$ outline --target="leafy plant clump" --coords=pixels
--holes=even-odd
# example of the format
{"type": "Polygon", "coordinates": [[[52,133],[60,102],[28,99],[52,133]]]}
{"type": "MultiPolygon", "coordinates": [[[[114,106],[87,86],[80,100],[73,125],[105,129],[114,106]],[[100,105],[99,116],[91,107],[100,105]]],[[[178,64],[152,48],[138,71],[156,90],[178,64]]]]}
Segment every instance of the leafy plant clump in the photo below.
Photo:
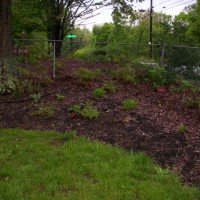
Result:
{"type": "Polygon", "coordinates": [[[41,99],[42,96],[41,93],[36,93],[38,94],[31,94],[30,97],[35,101],[33,102],[38,103],[41,99]]]}
{"type": "Polygon", "coordinates": [[[122,105],[125,110],[128,110],[135,109],[138,105],[139,104],[137,100],[131,99],[127,99],[123,101],[122,105]]]}
{"type": "Polygon", "coordinates": [[[176,78],[176,75],[171,72],[167,71],[165,68],[161,67],[152,67],[147,70],[148,74],[147,72],[147,79],[152,82],[155,88],[157,88],[165,86],[170,84],[174,82],[175,82],[176,78]]]}
{"type": "Polygon", "coordinates": [[[57,100],[62,100],[66,97],[62,95],[57,93],[56,95],[55,95],[57,100]]]}
{"type": "Polygon", "coordinates": [[[85,103],[83,103],[76,105],[71,106],[68,110],[68,111],[72,112],[79,113],[82,117],[90,119],[98,118],[100,116],[100,112],[97,110],[98,109],[94,107],[91,102],[88,102],[84,104],[85,103]]]}
{"type": "Polygon", "coordinates": [[[55,111],[59,109],[54,106],[50,106],[44,105],[42,104],[39,108],[32,113],[33,116],[40,116],[46,118],[50,118],[54,116],[55,115],[55,111]]]}
{"type": "Polygon", "coordinates": [[[103,88],[96,88],[93,93],[94,97],[99,98],[103,98],[105,96],[106,92],[103,88]]]}
{"type": "Polygon", "coordinates": [[[178,128],[178,130],[177,128],[178,133],[182,133],[182,134],[186,133],[187,129],[187,128],[188,127],[183,124],[181,124],[178,128]]]}
{"type": "Polygon", "coordinates": [[[105,91],[112,92],[110,93],[115,93],[117,89],[117,88],[112,81],[107,81],[109,82],[104,83],[103,87],[105,91]]]}
{"type": "Polygon", "coordinates": [[[136,83],[136,77],[134,68],[130,66],[126,66],[121,68],[120,68],[117,73],[117,77],[123,81],[123,82],[132,83],[136,83]]]}
{"type": "Polygon", "coordinates": [[[79,68],[75,73],[76,74],[74,74],[76,78],[78,78],[81,82],[86,83],[94,80],[95,76],[95,73],[91,70],[83,68],[79,68]]]}

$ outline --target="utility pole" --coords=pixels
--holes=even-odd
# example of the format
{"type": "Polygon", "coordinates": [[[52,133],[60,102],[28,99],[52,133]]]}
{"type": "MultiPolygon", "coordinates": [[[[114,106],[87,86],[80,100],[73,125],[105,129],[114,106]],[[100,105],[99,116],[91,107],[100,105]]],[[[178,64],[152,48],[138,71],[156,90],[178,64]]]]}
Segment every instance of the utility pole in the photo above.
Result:
{"type": "Polygon", "coordinates": [[[153,15],[153,0],[150,0],[150,36],[149,40],[150,38],[149,43],[149,57],[151,60],[152,56],[152,35],[153,27],[152,29],[153,15]]]}

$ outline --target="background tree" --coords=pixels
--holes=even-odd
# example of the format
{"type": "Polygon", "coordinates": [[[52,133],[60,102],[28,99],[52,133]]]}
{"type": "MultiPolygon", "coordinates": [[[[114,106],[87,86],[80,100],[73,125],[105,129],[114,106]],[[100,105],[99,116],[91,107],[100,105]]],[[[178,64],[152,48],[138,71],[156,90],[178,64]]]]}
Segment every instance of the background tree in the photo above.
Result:
{"type": "MultiPolygon", "coordinates": [[[[66,34],[68,33],[74,28],[75,24],[78,24],[89,18],[93,17],[95,15],[94,12],[106,6],[110,5],[114,6],[115,13],[117,13],[116,9],[122,11],[122,13],[131,14],[131,11],[134,12],[132,9],[132,4],[133,0],[117,0],[113,1],[109,0],[101,0],[97,1],[93,0],[42,0],[38,2],[38,6],[46,9],[41,10],[40,15],[43,21],[47,27],[47,31],[48,39],[60,40],[56,42],[56,55],[58,58],[61,54],[62,42],[66,34]]],[[[143,0],[136,0],[141,2],[143,0]]]]}
{"type": "Polygon", "coordinates": [[[17,81],[17,68],[13,60],[12,41],[11,19],[11,0],[1,0],[0,3],[0,93],[9,93],[14,90],[16,89],[17,81]]]}

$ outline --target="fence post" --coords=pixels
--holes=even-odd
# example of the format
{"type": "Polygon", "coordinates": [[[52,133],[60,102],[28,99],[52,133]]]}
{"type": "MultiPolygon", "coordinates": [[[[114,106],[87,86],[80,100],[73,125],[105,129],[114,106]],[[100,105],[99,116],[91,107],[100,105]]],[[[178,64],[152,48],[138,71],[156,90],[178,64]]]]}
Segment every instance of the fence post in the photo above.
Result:
{"type": "Polygon", "coordinates": [[[165,45],[163,43],[162,47],[162,51],[161,60],[161,66],[164,67],[164,63],[165,49],[165,45]]]}
{"type": "Polygon", "coordinates": [[[55,59],[56,61],[55,48],[55,40],[54,38],[53,47],[53,78],[55,78],[55,74],[56,64],[55,59]]]}

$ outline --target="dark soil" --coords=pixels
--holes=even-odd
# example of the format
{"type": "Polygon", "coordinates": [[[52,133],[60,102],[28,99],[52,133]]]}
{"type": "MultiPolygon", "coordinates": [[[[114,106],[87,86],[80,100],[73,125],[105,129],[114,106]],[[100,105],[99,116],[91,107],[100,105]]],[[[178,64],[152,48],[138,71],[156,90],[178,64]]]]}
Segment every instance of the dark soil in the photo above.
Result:
{"type": "MultiPolygon", "coordinates": [[[[47,130],[56,130],[62,132],[69,132],[73,130],[77,130],[78,135],[108,143],[130,150],[139,151],[144,151],[153,158],[163,167],[169,167],[172,171],[177,172],[185,183],[200,186],[200,109],[188,107],[182,103],[182,98],[183,94],[176,94],[167,89],[163,92],[159,92],[154,89],[150,83],[144,82],[137,84],[128,84],[118,80],[113,80],[118,88],[117,93],[107,93],[105,98],[101,99],[94,98],[93,93],[94,89],[103,85],[104,80],[108,80],[112,79],[108,75],[109,70],[119,68],[112,64],[94,64],[71,60],[62,60],[61,62],[64,67],[58,70],[56,78],[50,83],[45,83],[43,75],[39,72],[32,70],[32,78],[34,83],[42,83],[43,89],[43,95],[40,102],[36,103],[31,99],[28,94],[17,98],[9,95],[0,96],[0,128],[17,128],[47,130]],[[92,101],[94,105],[101,113],[100,117],[96,119],[85,119],[78,114],[74,113],[68,111],[69,107],[77,103],[92,101]],[[87,84],[83,84],[72,75],[79,67],[84,67],[92,70],[99,69],[103,72],[101,76],[97,77],[94,81],[87,84]],[[33,115],[33,113],[40,105],[46,105],[56,107],[55,114],[52,118],[48,118],[33,115]],[[133,98],[139,101],[139,105],[136,109],[125,111],[122,106],[122,101],[128,98],[133,98]],[[187,127],[187,131],[183,134],[178,132],[177,129],[182,123],[187,127]],[[64,100],[58,100],[55,95],[56,92],[65,96],[64,100]]],[[[50,61],[44,61],[43,65],[47,67],[51,65],[50,61]]],[[[30,65],[25,67],[33,69],[30,65]]]]}

